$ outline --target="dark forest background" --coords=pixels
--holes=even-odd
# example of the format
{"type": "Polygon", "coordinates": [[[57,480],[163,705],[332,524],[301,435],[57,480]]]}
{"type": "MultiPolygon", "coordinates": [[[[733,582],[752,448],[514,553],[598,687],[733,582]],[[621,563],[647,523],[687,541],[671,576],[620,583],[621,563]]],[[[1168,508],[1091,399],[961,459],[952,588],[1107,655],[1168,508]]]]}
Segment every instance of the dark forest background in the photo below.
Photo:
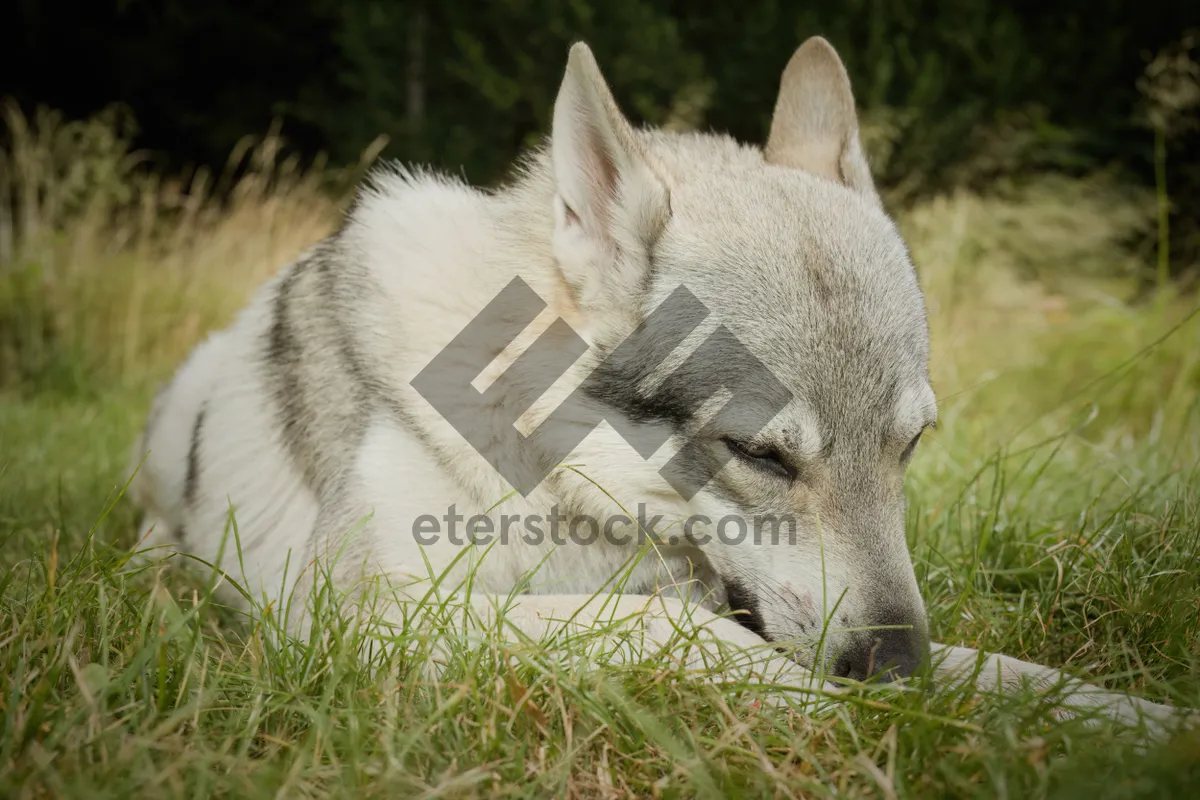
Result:
{"type": "Polygon", "coordinates": [[[781,69],[800,40],[822,33],[840,50],[853,79],[875,172],[892,203],[955,186],[998,191],[1027,174],[1048,170],[1073,173],[1113,170],[1132,183],[1167,189],[1171,203],[1171,261],[1176,271],[1187,271],[1200,254],[1195,221],[1200,214],[1200,145],[1195,96],[1199,4],[1165,0],[1063,0],[1050,4],[1018,0],[839,0],[714,2],[710,0],[503,0],[482,4],[451,0],[310,0],[285,4],[263,0],[18,0],[8,11],[0,57],[0,96],[12,96],[28,114],[41,104],[81,118],[117,102],[136,125],[135,141],[163,169],[222,165],[239,140],[279,122],[289,145],[306,158],[325,152],[334,163],[352,162],[380,135],[387,136],[386,156],[441,165],[482,184],[500,179],[514,154],[546,131],[568,44],[581,37],[591,44],[619,100],[632,116],[645,122],[717,129],[754,142],[764,139],[781,69]]]}

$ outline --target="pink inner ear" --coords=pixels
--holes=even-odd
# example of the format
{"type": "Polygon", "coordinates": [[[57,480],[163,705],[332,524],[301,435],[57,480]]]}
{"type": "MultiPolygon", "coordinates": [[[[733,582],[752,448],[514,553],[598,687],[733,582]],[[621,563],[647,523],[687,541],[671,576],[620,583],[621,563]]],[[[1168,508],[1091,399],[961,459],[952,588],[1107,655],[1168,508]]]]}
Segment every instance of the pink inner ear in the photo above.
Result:
{"type": "Polygon", "coordinates": [[[589,121],[581,121],[581,168],[591,201],[588,209],[597,228],[594,233],[607,236],[612,220],[612,205],[615,201],[619,177],[617,165],[601,131],[589,121]]]}

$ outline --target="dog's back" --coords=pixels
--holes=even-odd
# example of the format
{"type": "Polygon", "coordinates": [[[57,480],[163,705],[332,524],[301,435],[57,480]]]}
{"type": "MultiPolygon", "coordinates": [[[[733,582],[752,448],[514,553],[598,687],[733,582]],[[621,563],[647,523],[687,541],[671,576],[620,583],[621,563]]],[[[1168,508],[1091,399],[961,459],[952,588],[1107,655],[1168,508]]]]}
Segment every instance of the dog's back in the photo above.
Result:
{"type": "Polygon", "coordinates": [[[310,555],[322,495],[346,490],[341,483],[374,413],[408,415],[403,403],[417,397],[408,383],[422,366],[512,274],[495,264],[498,248],[513,264],[543,255],[522,253],[525,226],[539,222],[510,197],[492,198],[462,183],[435,175],[384,169],[372,176],[341,230],[311,248],[265,283],[229,327],[213,333],[195,349],[154,401],[144,430],[132,452],[132,498],[144,511],[138,546],[144,550],[179,550],[218,564],[236,578],[272,596],[287,590],[310,555]],[[519,219],[518,230],[496,235],[497,218],[519,219]],[[519,239],[515,249],[504,242],[505,235],[519,239]]]}

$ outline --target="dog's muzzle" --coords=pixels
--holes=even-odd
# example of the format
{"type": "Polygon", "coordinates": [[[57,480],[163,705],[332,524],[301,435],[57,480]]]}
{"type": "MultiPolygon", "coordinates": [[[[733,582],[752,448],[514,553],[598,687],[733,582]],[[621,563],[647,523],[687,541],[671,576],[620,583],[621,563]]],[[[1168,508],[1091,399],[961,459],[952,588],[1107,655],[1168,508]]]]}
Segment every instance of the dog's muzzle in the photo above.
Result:
{"type": "Polygon", "coordinates": [[[922,672],[929,656],[929,643],[924,624],[876,621],[872,625],[906,625],[906,627],[891,627],[865,630],[857,633],[847,640],[834,661],[831,672],[835,676],[862,682],[891,682],[899,679],[912,677],[922,672]]]}

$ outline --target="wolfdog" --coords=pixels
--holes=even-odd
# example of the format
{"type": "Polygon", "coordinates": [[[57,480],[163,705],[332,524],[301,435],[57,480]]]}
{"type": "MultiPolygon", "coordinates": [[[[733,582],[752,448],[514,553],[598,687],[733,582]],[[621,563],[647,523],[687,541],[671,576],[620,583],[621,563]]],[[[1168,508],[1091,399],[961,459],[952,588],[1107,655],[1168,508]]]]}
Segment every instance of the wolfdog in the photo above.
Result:
{"type": "MultiPolygon", "coordinates": [[[[465,618],[537,640],[557,626],[620,619],[613,631],[638,631],[643,654],[690,630],[690,654],[757,653],[731,667],[784,684],[819,678],[831,690],[852,680],[965,679],[989,689],[1058,682],[1061,672],[963,647],[929,645],[925,610],[906,540],[903,477],[923,431],[936,424],[937,405],[927,373],[928,337],[923,296],[907,248],[881,203],[861,146],[854,98],[844,64],[826,40],[816,36],[800,46],[784,70],[765,147],[746,145],[724,135],[637,129],[622,115],[587,44],[572,45],[557,97],[548,144],[526,156],[508,185],[488,192],[433,172],[390,167],[373,173],[338,229],[270,279],[231,325],[202,341],[156,399],[134,455],[133,497],[144,510],[139,547],[189,552],[280,604],[311,583],[318,568],[349,596],[375,578],[389,583],[395,619],[433,591],[458,599],[465,618]],[[604,536],[577,536],[581,519],[604,528],[604,536]],[[761,519],[787,520],[764,542],[761,519]],[[660,520],[688,522],[667,535],[660,520]],[[232,514],[239,542],[227,547],[232,514]]],[[[1100,707],[1121,717],[1166,717],[1171,708],[1073,683],[1078,690],[1064,707],[1100,707]]],[[[308,614],[300,608],[287,623],[303,629],[308,614]]]]}

